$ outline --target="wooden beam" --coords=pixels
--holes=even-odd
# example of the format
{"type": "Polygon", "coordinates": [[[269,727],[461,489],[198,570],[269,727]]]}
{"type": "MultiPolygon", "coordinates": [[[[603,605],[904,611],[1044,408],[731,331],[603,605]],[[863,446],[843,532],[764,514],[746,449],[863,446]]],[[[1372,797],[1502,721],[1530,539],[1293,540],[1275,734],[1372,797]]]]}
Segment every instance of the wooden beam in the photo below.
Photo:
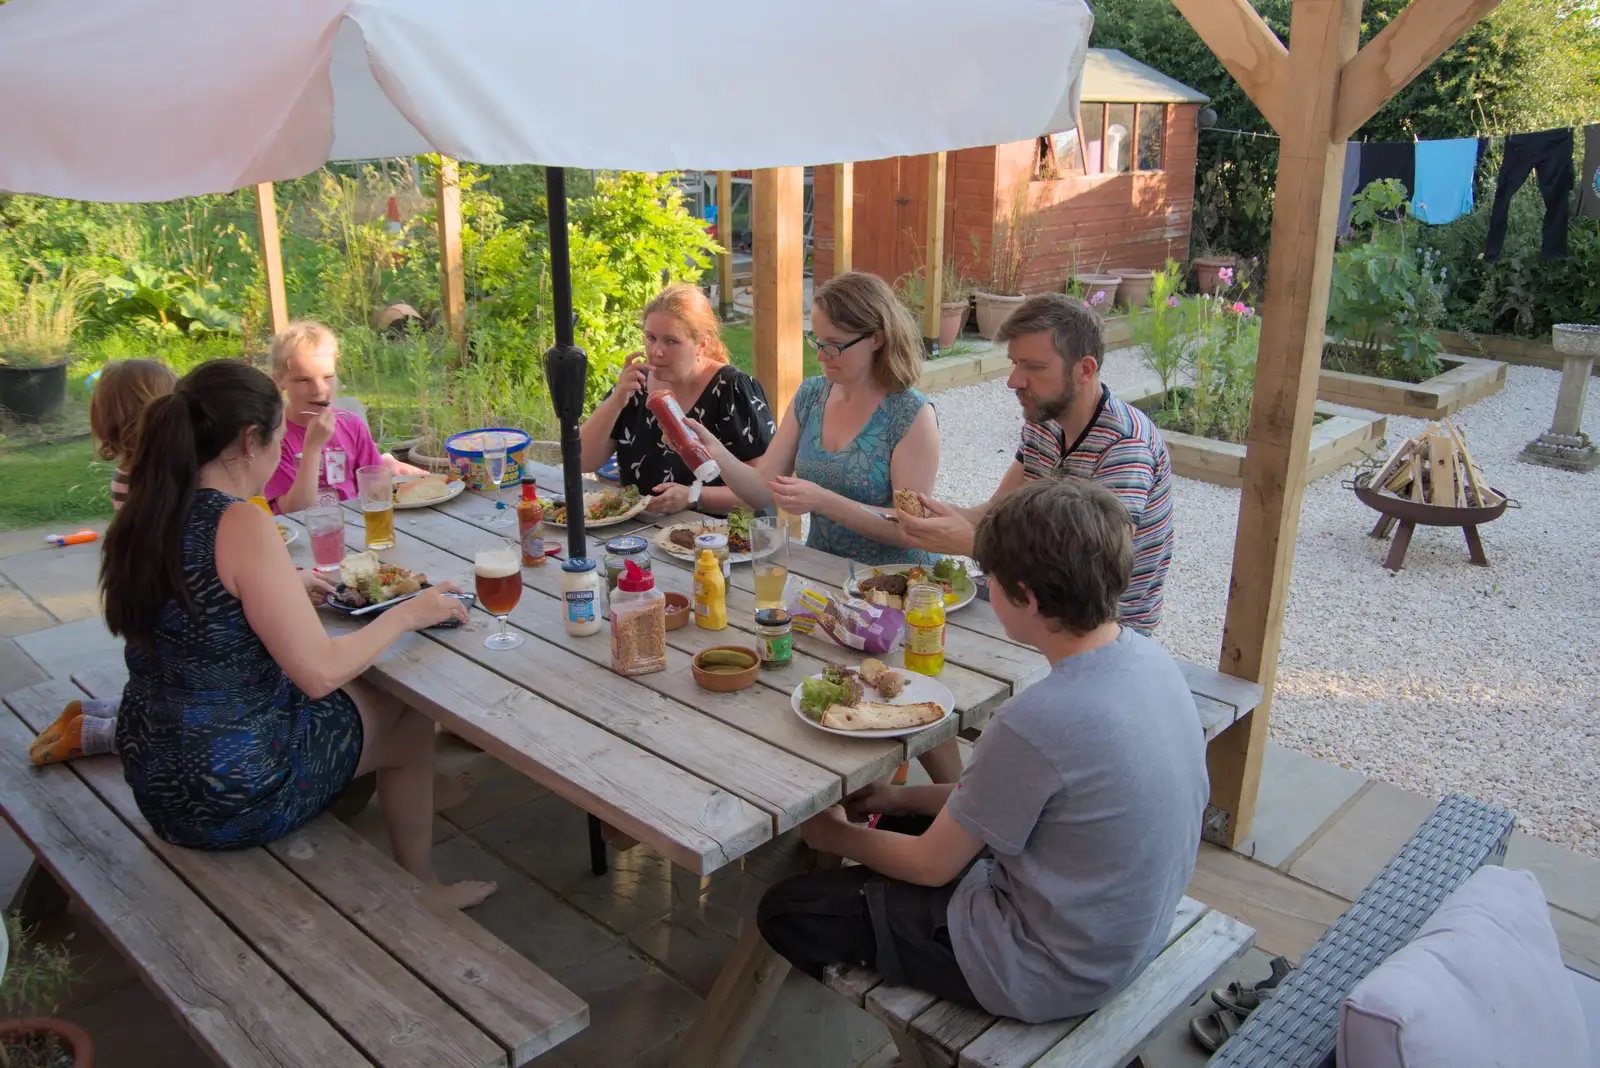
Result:
{"type": "Polygon", "coordinates": [[[730,317],[734,304],[733,256],[733,205],[731,171],[717,171],[717,216],[718,242],[724,250],[717,258],[717,268],[720,318],[725,321],[730,317]]]}
{"type": "Polygon", "coordinates": [[[1332,132],[1335,141],[1346,141],[1386,103],[1460,38],[1463,33],[1497,6],[1500,0],[1413,0],[1344,66],[1340,78],[1338,106],[1332,132]]]}
{"type": "Polygon", "coordinates": [[[442,157],[437,180],[437,228],[440,253],[441,295],[445,324],[460,356],[464,358],[466,349],[464,278],[461,231],[461,196],[458,162],[452,158],[442,157]]]}
{"type": "Polygon", "coordinates": [[[853,270],[853,163],[834,164],[833,174],[834,242],[834,275],[853,270]]]}
{"type": "Polygon", "coordinates": [[[803,167],[756,169],[753,180],[753,229],[754,367],[776,418],[781,419],[802,378],[803,288],[804,235],[803,228],[803,167]]]}
{"type": "Polygon", "coordinates": [[[930,354],[937,354],[941,320],[944,253],[946,174],[947,152],[937,152],[927,156],[928,168],[926,233],[924,264],[924,306],[922,312],[922,329],[925,347],[930,354]]]}
{"type": "MultiPolygon", "coordinates": [[[[1174,0],[1176,6],[1279,134],[1286,133],[1285,125],[1294,109],[1288,93],[1289,53],[1248,0],[1174,0]]],[[[1297,94],[1303,91],[1298,67],[1295,81],[1297,94]]]]}
{"type": "Polygon", "coordinates": [[[1220,665],[1223,672],[1260,683],[1267,694],[1264,702],[1215,739],[1207,749],[1213,805],[1230,815],[1223,845],[1234,846],[1249,834],[1259,785],[1302,498],[1318,382],[1338,216],[1344,147],[1331,136],[1342,68],[1357,48],[1362,0],[1297,0],[1294,6],[1290,56],[1297,90],[1282,100],[1283,117],[1265,304],[1220,665]]]}
{"type": "Polygon", "coordinates": [[[257,213],[261,238],[260,252],[266,277],[272,333],[277,334],[285,329],[289,322],[278,221],[273,182],[256,184],[257,213]]]}

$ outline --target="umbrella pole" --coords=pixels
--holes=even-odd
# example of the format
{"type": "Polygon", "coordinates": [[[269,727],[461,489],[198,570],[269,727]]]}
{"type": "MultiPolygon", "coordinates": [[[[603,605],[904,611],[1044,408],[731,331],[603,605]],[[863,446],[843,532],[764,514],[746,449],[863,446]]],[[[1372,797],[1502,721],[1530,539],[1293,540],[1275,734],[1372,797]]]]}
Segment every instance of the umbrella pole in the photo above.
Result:
{"type": "Polygon", "coordinates": [[[555,342],[545,355],[545,372],[552,405],[558,418],[569,535],[568,559],[587,557],[582,471],[580,427],[586,388],[588,365],[586,353],[575,344],[573,307],[564,168],[546,166],[546,173],[555,342]]]}

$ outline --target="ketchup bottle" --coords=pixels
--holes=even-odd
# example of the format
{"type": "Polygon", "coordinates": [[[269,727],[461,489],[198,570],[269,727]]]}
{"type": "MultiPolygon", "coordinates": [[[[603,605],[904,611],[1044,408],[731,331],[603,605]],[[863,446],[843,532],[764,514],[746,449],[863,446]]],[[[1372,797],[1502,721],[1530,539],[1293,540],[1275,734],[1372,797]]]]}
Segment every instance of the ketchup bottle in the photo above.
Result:
{"type": "Polygon", "coordinates": [[[708,450],[687,426],[684,414],[675,397],[667,390],[659,389],[650,393],[645,405],[655,416],[662,430],[663,438],[691,470],[697,482],[708,483],[721,477],[720,468],[708,450]]]}

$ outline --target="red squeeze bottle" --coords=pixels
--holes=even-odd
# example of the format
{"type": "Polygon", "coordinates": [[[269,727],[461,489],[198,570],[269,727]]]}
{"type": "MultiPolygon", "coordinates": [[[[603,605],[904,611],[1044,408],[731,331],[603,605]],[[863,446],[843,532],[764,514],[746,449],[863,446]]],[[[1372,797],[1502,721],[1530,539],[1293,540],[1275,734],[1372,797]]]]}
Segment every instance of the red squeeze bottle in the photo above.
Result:
{"type": "Polygon", "coordinates": [[[720,478],[720,468],[707,449],[687,426],[684,413],[673,395],[668,390],[655,390],[647,397],[646,406],[655,416],[662,430],[663,437],[691,470],[696,480],[703,484],[720,478]]]}

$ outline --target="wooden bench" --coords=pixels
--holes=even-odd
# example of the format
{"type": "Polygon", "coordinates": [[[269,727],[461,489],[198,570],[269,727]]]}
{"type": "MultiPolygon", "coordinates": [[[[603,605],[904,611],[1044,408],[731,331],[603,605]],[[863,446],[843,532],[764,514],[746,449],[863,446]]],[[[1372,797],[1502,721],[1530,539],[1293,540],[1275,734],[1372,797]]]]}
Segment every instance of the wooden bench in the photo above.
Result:
{"type": "Polygon", "coordinates": [[[405,871],[328,814],[267,847],[220,853],[187,850],[160,841],[139,813],[115,757],[93,757],[37,769],[27,761],[27,744],[70,699],[119,693],[126,673],[117,662],[6,695],[0,717],[0,809],[37,858],[24,890],[33,904],[64,891],[79,902],[214,1061],[233,1066],[419,1068],[521,1066],[587,1026],[587,1005],[459,911],[434,904],[405,871]]]}
{"type": "Polygon", "coordinates": [[[876,973],[857,967],[833,966],[824,977],[827,986],[885,1022],[906,1068],[1123,1068],[1167,1023],[1186,1010],[1212,979],[1251,947],[1253,929],[1196,901],[1184,897],[1169,933],[1165,950],[1133,982],[1101,1009],[1087,1016],[1040,1024],[1004,1019],[941,999],[914,988],[885,985],[876,973]]]}

